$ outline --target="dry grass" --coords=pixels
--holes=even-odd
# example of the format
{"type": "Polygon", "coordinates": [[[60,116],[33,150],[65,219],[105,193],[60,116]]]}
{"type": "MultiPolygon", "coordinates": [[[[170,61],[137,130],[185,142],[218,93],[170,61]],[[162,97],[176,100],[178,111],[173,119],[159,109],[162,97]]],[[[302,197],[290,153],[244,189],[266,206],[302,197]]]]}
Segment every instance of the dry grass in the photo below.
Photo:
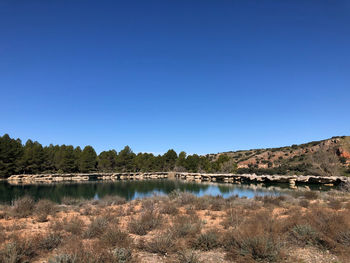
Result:
{"type": "Polygon", "coordinates": [[[37,216],[37,220],[40,222],[45,222],[47,221],[47,217],[52,214],[56,211],[56,204],[49,200],[43,199],[37,202],[34,208],[35,211],[34,212],[37,216]]]}
{"type": "Polygon", "coordinates": [[[96,217],[98,218],[94,218],[88,226],[88,227],[85,233],[84,232],[84,237],[89,238],[93,238],[98,237],[105,233],[108,227],[109,223],[108,219],[105,217],[96,217]]]}
{"type": "Polygon", "coordinates": [[[61,225],[65,231],[77,236],[79,236],[82,234],[84,226],[85,226],[84,221],[79,218],[79,217],[76,216],[69,219],[65,218],[64,217],[63,223],[62,221],[61,225]]]}
{"type": "Polygon", "coordinates": [[[322,194],[310,192],[295,193],[294,197],[267,196],[250,199],[233,197],[228,199],[206,196],[199,198],[187,193],[174,192],[168,197],[154,197],[128,202],[118,197],[106,197],[96,202],[68,199],[64,200],[64,204],[54,204],[47,200],[34,201],[27,197],[17,200],[13,206],[2,206],[0,213],[6,215],[0,218],[0,262],[29,262],[43,260],[54,263],[66,262],[223,262],[315,262],[315,256],[321,262],[328,262],[323,260],[324,255],[336,262],[350,262],[350,195],[346,193],[330,193],[322,194]],[[294,252],[299,250],[304,252],[301,256],[294,252]]]}
{"type": "Polygon", "coordinates": [[[144,244],[139,244],[138,248],[142,248],[151,253],[156,253],[164,256],[171,252],[172,252],[176,251],[175,246],[175,240],[173,234],[170,232],[164,232],[166,233],[161,233],[156,235],[150,240],[148,242],[144,242],[143,240],[140,241],[144,244]]]}
{"type": "Polygon", "coordinates": [[[150,231],[154,230],[162,224],[162,215],[152,210],[148,210],[150,211],[143,212],[138,218],[132,218],[129,223],[128,226],[130,232],[134,234],[141,235],[145,235],[150,231]]]}
{"type": "Polygon", "coordinates": [[[103,234],[100,238],[101,243],[105,246],[108,247],[113,247],[126,248],[130,247],[132,243],[132,239],[129,236],[129,234],[123,231],[116,225],[110,225],[103,234]]]}
{"type": "Polygon", "coordinates": [[[26,217],[30,216],[32,214],[35,204],[34,200],[30,197],[26,196],[19,199],[14,202],[13,210],[12,208],[13,214],[14,216],[19,218],[26,217]]]}
{"type": "Polygon", "coordinates": [[[192,242],[192,246],[194,249],[198,249],[206,251],[216,248],[220,246],[219,235],[218,231],[217,231],[213,229],[203,233],[202,233],[193,241],[192,242]]]}

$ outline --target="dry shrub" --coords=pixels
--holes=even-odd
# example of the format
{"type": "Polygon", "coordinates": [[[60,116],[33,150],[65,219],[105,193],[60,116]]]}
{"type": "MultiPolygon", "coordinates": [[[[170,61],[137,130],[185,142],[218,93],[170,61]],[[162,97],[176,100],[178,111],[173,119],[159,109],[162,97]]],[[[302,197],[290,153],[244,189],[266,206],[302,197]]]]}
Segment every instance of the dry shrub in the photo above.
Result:
{"type": "Polygon", "coordinates": [[[176,189],[174,190],[168,194],[168,197],[170,200],[174,200],[179,197],[180,194],[181,196],[182,192],[178,189],[176,189]]]}
{"type": "Polygon", "coordinates": [[[197,254],[192,250],[187,250],[183,251],[179,251],[177,255],[177,259],[179,263],[201,263],[197,254]]]}
{"type": "Polygon", "coordinates": [[[67,219],[65,219],[62,221],[58,219],[53,219],[55,220],[50,220],[49,224],[49,228],[51,231],[58,232],[62,231],[64,229],[64,225],[66,221],[65,220],[67,219]]]}
{"type": "Polygon", "coordinates": [[[4,242],[6,239],[6,235],[4,227],[3,228],[2,224],[0,224],[0,243],[4,242]]]}
{"type": "Polygon", "coordinates": [[[210,204],[209,200],[205,197],[200,197],[202,198],[198,198],[194,201],[193,206],[194,204],[194,209],[197,210],[205,210],[209,209],[210,205],[210,204]]]}
{"type": "Polygon", "coordinates": [[[317,208],[309,210],[306,218],[308,222],[319,234],[318,246],[332,251],[336,253],[340,251],[346,251],[350,252],[349,246],[347,246],[349,234],[350,224],[350,215],[349,211],[345,210],[336,211],[326,208],[317,208]]]}
{"type": "Polygon", "coordinates": [[[348,193],[350,193],[350,181],[346,181],[348,182],[344,182],[339,186],[341,187],[339,187],[341,191],[348,193]]]}
{"type": "Polygon", "coordinates": [[[329,200],[328,205],[331,208],[336,210],[340,210],[342,207],[342,202],[337,199],[332,198],[332,199],[329,200]]]}
{"type": "Polygon", "coordinates": [[[309,212],[306,215],[307,219],[313,227],[322,233],[329,235],[329,236],[334,235],[335,232],[339,230],[344,228],[345,226],[349,224],[348,220],[349,219],[344,217],[344,213],[335,212],[329,209],[323,208],[313,208],[307,211],[309,212]]]}
{"type": "Polygon", "coordinates": [[[287,230],[284,225],[285,221],[282,219],[276,219],[276,217],[272,215],[270,211],[266,210],[262,210],[245,215],[246,218],[243,224],[241,224],[239,228],[244,231],[246,235],[262,235],[266,233],[274,237],[281,237],[281,234],[285,234],[287,230]]]}
{"type": "Polygon", "coordinates": [[[46,222],[47,220],[47,216],[51,214],[56,211],[56,205],[52,201],[44,199],[42,199],[37,202],[34,209],[36,215],[39,222],[46,222]]]}
{"type": "Polygon", "coordinates": [[[87,229],[85,233],[84,232],[84,237],[89,238],[93,238],[101,236],[106,230],[109,224],[109,220],[104,217],[97,217],[89,224],[87,229]]]}
{"type": "Polygon", "coordinates": [[[208,231],[200,234],[196,239],[191,242],[194,249],[199,249],[205,251],[207,251],[216,248],[220,245],[219,237],[219,233],[215,230],[210,230],[208,231]]]}
{"type": "Polygon", "coordinates": [[[7,231],[12,231],[10,232],[21,230],[26,228],[27,226],[26,222],[17,222],[15,221],[11,224],[13,225],[8,225],[6,228],[7,231]]]}
{"type": "Polygon", "coordinates": [[[79,211],[80,215],[87,216],[95,216],[99,215],[100,211],[100,209],[96,209],[92,207],[88,207],[84,208],[80,210],[79,211]]]}
{"type": "Polygon", "coordinates": [[[274,206],[281,206],[281,202],[286,200],[286,197],[284,196],[272,196],[267,195],[263,196],[257,196],[256,195],[255,200],[263,202],[265,206],[269,205],[274,206]]]}
{"type": "Polygon", "coordinates": [[[101,199],[100,199],[98,203],[106,206],[121,205],[126,203],[126,199],[122,197],[116,195],[114,196],[109,195],[105,196],[101,199]]]}
{"type": "Polygon", "coordinates": [[[142,215],[138,218],[132,218],[128,225],[129,231],[134,234],[141,235],[145,235],[150,231],[159,227],[162,223],[162,216],[158,213],[151,210],[152,211],[147,211],[141,214],[142,215]]]}
{"type": "Polygon", "coordinates": [[[177,208],[173,202],[166,202],[162,203],[162,204],[160,208],[160,213],[163,214],[173,215],[177,215],[179,212],[177,208]]]}
{"type": "Polygon", "coordinates": [[[269,234],[245,236],[238,231],[234,230],[226,233],[224,237],[225,247],[227,251],[227,259],[239,262],[253,262],[253,260],[257,261],[268,262],[278,262],[281,257],[280,242],[279,242],[273,238],[269,234]]]}
{"type": "Polygon", "coordinates": [[[187,215],[194,216],[196,215],[196,211],[195,206],[191,205],[188,205],[185,209],[187,215]]]}
{"type": "Polygon", "coordinates": [[[148,199],[143,199],[141,203],[142,211],[152,211],[152,212],[156,210],[157,202],[155,200],[157,199],[150,198],[146,198],[148,199]]]}
{"type": "Polygon", "coordinates": [[[100,217],[104,217],[109,223],[114,224],[118,224],[119,222],[119,218],[116,214],[116,211],[111,208],[108,208],[104,210],[101,209],[101,212],[102,216],[100,217]]]}
{"type": "Polygon", "coordinates": [[[171,232],[168,232],[157,235],[149,241],[145,243],[144,248],[147,251],[151,253],[156,253],[162,255],[166,255],[170,252],[174,251],[175,247],[175,243],[174,238],[171,232]]]}
{"type": "Polygon", "coordinates": [[[194,204],[198,198],[192,194],[187,192],[176,192],[177,196],[175,194],[175,192],[172,193],[174,193],[173,195],[177,197],[175,197],[175,201],[180,205],[194,204]]]}
{"type": "Polygon", "coordinates": [[[12,214],[11,207],[7,205],[0,205],[0,219],[8,219],[11,215],[12,214]]]}
{"type": "Polygon", "coordinates": [[[303,199],[299,201],[299,204],[301,207],[308,208],[310,203],[309,200],[308,200],[303,199]]]}
{"type": "Polygon", "coordinates": [[[243,207],[246,209],[253,210],[258,210],[262,208],[264,206],[258,202],[257,202],[254,200],[246,200],[246,202],[243,207]]]}
{"type": "Polygon", "coordinates": [[[9,263],[25,262],[29,262],[37,255],[38,249],[38,245],[36,241],[35,243],[35,240],[31,238],[24,238],[15,235],[10,242],[5,245],[0,251],[0,262],[9,263]]]}
{"type": "Polygon", "coordinates": [[[305,225],[297,225],[292,228],[290,232],[291,238],[295,241],[298,246],[314,245],[318,244],[320,240],[320,236],[318,232],[309,225],[307,224],[303,224],[305,225]]]}
{"type": "Polygon", "coordinates": [[[337,234],[336,239],[337,242],[345,246],[350,246],[350,228],[347,228],[337,234]]]}
{"type": "Polygon", "coordinates": [[[79,206],[85,203],[86,201],[84,199],[80,198],[75,198],[67,196],[64,196],[61,200],[61,204],[73,206],[79,206]]]}
{"type": "Polygon", "coordinates": [[[284,221],[276,219],[267,211],[260,211],[249,215],[243,215],[247,219],[236,228],[225,233],[223,237],[223,243],[228,253],[227,254],[228,259],[233,260],[240,261],[244,260],[248,262],[253,260],[260,261],[275,262],[279,260],[281,256],[281,244],[283,244],[283,238],[287,229],[284,226],[284,221]]]}
{"type": "Polygon", "coordinates": [[[226,200],[221,196],[212,196],[206,195],[199,198],[196,198],[193,203],[195,209],[198,210],[204,210],[209,209],[214,211],[218,211],[222,210],[225,206],[226,204],[226,200]]]}
{"type": "Polygon", "coordinates": [[[62,241],[62,236],[60,233],[56,232],[52,232],[47,235],[39,239],[39,248],[42,249],[49,250],[49,251],[54,249],[58,247],[62,241]]]}
{"type": "Polygon", "coordinates": [[[128,262],[132,262],[132,258],[131,251],[127,249],[119,248],[113,249],[115,250],[106,249],[98,245],[98,243],[93,243],[85,246],[81,239],[73,238],[68,240],[64,247],[60,248],[57,254],[51,257],[49,260],[50,263],[66,263],[70,262],[79,263],[86,263],[84,262],[93,263],[101,263],[99,262],[108,263],[122,262],[124,263],[128,262]]]}
{"type": "Polygon", "coordinates": [[[221,224],[226,228],[232,227],[235,228],[239,227],[240,224],[244,221],[245,215],[244,210],[240,207],[233,207],[235,208],[231,208],[226,211],[226,216],[222,222],[221,224]]]}
{"type": "Polygon", "coordinates": [[[29,196],[25,196],[19,199],[14,202],[13,210],[14,216],[21,218],[30,216],[32,214],[35,204],[34,200],[30,197],[29,196]]]}
{"type": "Polygon", "coordinates": [[[302,192],[302,196],[307,199],[310,200],[314,200],[319,198],[319,193],[315,191],[304,191],[306,192],[302,192]]]}
{"type": "Polygon", "coordinates": [[[135,207],[131,205],[129,205],[126,210],[125,213],[125,215],[129,215],[128,216],[135,213],[135,207]]]}
{"type": "Polygon", "coordinates": [[[226,203],[225,199],[221,196],[217,196],[215,197],[211,197],[209,198],[210,204],[210,209],[214,211],[220,211],[225,207],[226,203]]]}
{"type": "Polygon", "coordinates": [[[248,255],[248,257],[251,257],[257,261],[275,262],[279,261],[280,257],[280,248],[278,243],[270,237],[268,236],[255,236],[257,237],[253,237],[245,239],[241,246],[240,251],[241,255],[248,255]]]}
{"type": "MultiPolygon", "coordinates": [[[[125,212],[123,207],[118,207],[115,211],[115,213],[114,213],[116,217],[121,217],[126,216],[126,212],[125,212]]],[[[130,205],[130,202],[128,207],[130,208],[131,207],[134,207],[130,205]]]]}
{"type": "Polygon", "coordinates": [[[83,229],[85,225],[83,221],[78,217],[74,216],[76,217],[69,218],[71,219],[64,218],[61,224],[61,225],[65,231],[78,236],[82,234],[83,229]]]}
{"type": "Polygon", "coordinates": [[[133,258],[131,249],[120,247],[122,248],[115,248],[112,252],[113,259],[116,260],[113,262],[121,263],[136,262],[136,259],[133,258]]]}
{"type": "Polygon", "coordinates": [[[173,226],[172,224],[171,230],[174,236],[175,237],[179,238],[189,236],[193,236],[200,232],[201,228],[201,222],[197,216],[176,216],[173,221],[173,226]]]}
{"type": "Polygon", "coordinates": [[[117,227],[118,226],[112,225],[114,226],[109,226],[104,233],[100,238],[101,243],[105,246],[114,247],[129,248],[132,243],[132,241],[128,234],[129,233],[124,232],[117,227]]]}

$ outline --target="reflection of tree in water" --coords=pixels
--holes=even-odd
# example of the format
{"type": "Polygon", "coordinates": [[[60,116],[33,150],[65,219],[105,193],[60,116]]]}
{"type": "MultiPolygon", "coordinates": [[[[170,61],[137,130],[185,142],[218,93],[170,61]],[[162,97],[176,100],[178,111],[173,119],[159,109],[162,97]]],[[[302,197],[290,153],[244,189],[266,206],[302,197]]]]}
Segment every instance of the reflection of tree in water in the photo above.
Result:
{"type": "MultiPolygon", "coordinates": [[[[288,184],[278,185],[245,184],[239,185],[231,184],[209,183],[203,183],[189,182],[177,180],[157,179],[158,180],[124,181],[95,181],[76,183],[37,184],[25,185],[12,185],[4,181],[0,183],[0,202],[8,203],[25,195],[29,195],[36,199],[46,198],[56,202],[61,202],[63,197],[91,199],[98,195],[99,199],[107,195],[117,195],[130,200],[138,196],[146,196],[155,193],[161,193],[168,194],[175,190],[186,191],[198,195],[210,189],[217,189],[216,194],[219,192],[226,197],[231,194],[241,194],[247,196],[252,196],[266,193],[277,194],[285,188],[288,188],[288,184]]],[[[307,185],[312,189],[312,185],[307,185]]],[[[320,190],[320,186],[316,187],[320,190]]]]}
{"type": "Polygon", "coordinates": [[[178,181],[164,180],[146,180],[142,181],[130,181],[110,182],[101,184],[97,184],[97,193],[99,197],[103,197],[106,195],[118,195],[123,197],[129,200],[135,197],[136,193],[145,195],[149,194],[153,192],[158,192],[168,194],[177,189],[181,191],[188,191],[194,193],[198,193],[201,189],[205,189],[209,186],[199,184],[191,183],[187,183],[178,181]]]}
{"type": "Polygon", "coordinates": [[[117,195],[125,198],[129,200],[134,198],[136,193],[147,195],[156,192],[168,194],[176,189],[183,191],[187,191],[195,194],[204,189],[208,189],[208,186],[203,184],[192,183],[168,180],[144,180],[140,181],[134,181],[98,182],[65,183],[47,184],[15,185],[8,184],[7,182],[0,182],[0,202],[8,203],[23,196],[28,195],[36,199],[46,198],[59,203],[63,197],[91,199],[97,194],[101,198],[107,195],[117,195]]]}
{"type": "Polygon", "coordinates": [[[220,191],[220,193],[228,193],[232,191],[232,189],[231,188],[226,186],[227,185],[222,185],[218,184],[217,186],[220,191]]]}

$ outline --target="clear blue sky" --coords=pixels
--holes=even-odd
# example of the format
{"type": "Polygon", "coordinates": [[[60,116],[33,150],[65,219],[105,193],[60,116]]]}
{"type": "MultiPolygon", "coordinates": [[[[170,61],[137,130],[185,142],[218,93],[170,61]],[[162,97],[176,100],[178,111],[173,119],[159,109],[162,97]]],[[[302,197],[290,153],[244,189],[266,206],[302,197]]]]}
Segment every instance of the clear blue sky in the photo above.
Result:
{"type": "Polygon", "coordinates": [[[76,0],[36,1],[1,0],[0,5],[0,134],[9,133],[12,137],[37,140],[45,145],[52,144],[92,145],[98,152],[107,149],[119,149],[128,144],[135,151],[162,153],[170,148],[200,154],[242,149],[281,146],[322,139],[338,135],[350,135],[350,0],[272,0],[210,1],[200,0],[80,1],[76,0]]]}

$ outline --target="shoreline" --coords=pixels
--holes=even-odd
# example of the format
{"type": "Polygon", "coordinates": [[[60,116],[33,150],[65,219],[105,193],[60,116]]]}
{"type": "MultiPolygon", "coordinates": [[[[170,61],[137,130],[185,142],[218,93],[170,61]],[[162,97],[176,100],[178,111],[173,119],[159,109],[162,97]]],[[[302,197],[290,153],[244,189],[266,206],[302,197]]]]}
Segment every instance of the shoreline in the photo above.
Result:
{"type": "Polygon", "coordinates": [[[342,176],[331,176],[325,177],[326,176],[300,175],[302,176],[294,175],[267,175],[245,174],[220,174],[176,172],[155,172],[151,173],[133,172],[128,173],[78,173],[56,174],[29,174],[13,175],[6,179],[2,179],[10,182],[23,183],[57,182],[72,181],[77,182],[88,181],[92,179],[99,180],[131,180],[154,179],[160,179],[173,178],[182,179],[187,181],[206,182],[220,182],[240,184],[241,183],[288,183],[292,188],[296,183],[309,184],[318,184],[328,186],[335,186],[344,183],[350,183],[350,178],[342,176]]]}

